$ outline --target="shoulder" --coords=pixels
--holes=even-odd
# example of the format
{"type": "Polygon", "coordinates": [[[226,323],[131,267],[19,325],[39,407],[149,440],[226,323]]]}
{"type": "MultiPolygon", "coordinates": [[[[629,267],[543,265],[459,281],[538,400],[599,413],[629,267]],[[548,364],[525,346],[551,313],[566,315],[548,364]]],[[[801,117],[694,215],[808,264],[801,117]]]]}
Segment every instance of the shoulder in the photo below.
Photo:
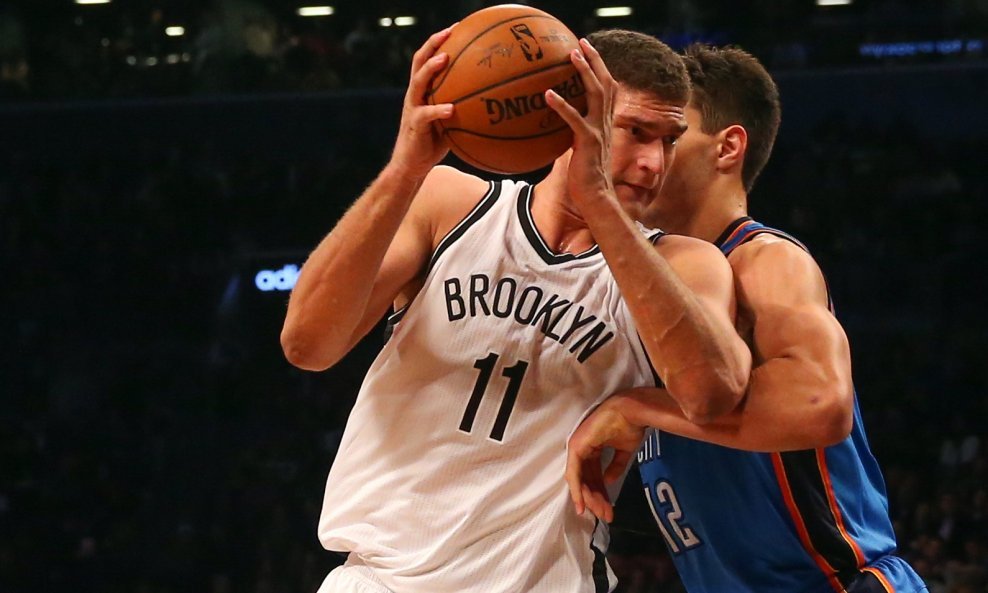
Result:
{"type": "Polygon", "coordinates": [[[411,209],[411,213],[422,221],[430,230],[433,240],[433,246],[472,211],[475,206],[486,196],[492,183],[449,166],[436,166],[431,170],[422,183],[411,209]]]}
{"type": "Polygon", "coordinates": [[[662,235],[656,243],[656,249],[665,259],[669,265],[691,290],[698,294],[727,296],[733,292],[733,281],[731,268],[728,261],[716,246],[700,239],[679,235],[662,235]]]}
{"type": "Polygon", "coordinates": [[[490,186],[490,182],[448,166],[435,166],[423,181],[416,197],[416,201],[428,204],[441,204],[444,210],[460,208],[472,208],[483,196],[490,186]]]}
{"type": "Polygon", "coordinates": [[[753,300],[777,302],[806,300],[825,305],[828,301],[826,282],[819,266],[810,253],[791,241],[774,235],[763,234],[736,248],[728,257],[739,289],[749,295],[753,300]]]}
{"type": "Polygon", "coordinates": [[[694,264],[703,263],[726,268],[728,264],[726,258],[716,246],[706,241],[684,235],[664,234],[655,242],[656,250],[672,263],[678,261],[688,262],[694,264]]]}

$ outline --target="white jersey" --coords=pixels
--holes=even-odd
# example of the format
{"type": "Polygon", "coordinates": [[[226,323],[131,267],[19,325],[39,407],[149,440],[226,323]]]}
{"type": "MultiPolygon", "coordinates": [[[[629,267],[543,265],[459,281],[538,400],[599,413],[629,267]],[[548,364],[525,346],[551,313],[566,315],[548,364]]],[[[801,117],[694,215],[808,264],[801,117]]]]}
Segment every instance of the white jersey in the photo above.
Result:
{"type": "Polygon", "coordinates": [[[475,209],[441,241],[432,258],[424,286],[400,317],[392,336],[368,372],[351,413],[327,484],[318,537],[327,549],[350,552],[350,562],[368,566],[386,587],[400,593],[596,592],[612,590],[615,581],[604,559],[608,539],[605,527],[589,514],[576,515],[564,479],[567,438],[589,411],[617,389],[655,385],[655,377],[615,280],[597,246],[579,255],[552,253],[536,231],[530,211],[532,185],[506,181],[493,184],[475,209]]]}

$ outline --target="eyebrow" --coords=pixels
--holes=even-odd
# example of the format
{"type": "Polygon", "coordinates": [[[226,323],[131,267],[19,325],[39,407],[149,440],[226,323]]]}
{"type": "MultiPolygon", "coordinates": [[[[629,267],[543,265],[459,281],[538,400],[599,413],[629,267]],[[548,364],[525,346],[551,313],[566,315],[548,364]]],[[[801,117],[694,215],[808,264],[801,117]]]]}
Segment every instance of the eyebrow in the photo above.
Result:
{"type": "MultiPolygon", "coordinates": [[[[666,122],[658,123],[644,120],[635,116],[625,116],[624,115],[616,117],[615,121],[627,123],[653,131],[663,127],[666,122]]],[[[688,125],[684,118],[682,119],[677,119],[674,124],[680,134],[684,133],[688,130],[688,125]]]]}

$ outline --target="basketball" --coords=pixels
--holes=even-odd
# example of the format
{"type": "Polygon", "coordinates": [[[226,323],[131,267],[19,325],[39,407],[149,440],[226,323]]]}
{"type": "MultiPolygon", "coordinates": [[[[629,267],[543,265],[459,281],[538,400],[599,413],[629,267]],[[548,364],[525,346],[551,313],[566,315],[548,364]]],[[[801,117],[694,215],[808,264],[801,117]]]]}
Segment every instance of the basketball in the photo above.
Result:
{"type": "Polygon", "coordinates": [[[453,103],[455,107],[451,118],[438,122],[448,140],[452,152],[470,165],[496,173],[520,173],[532,171],[548,165],[572,145],[572,132],[566,123],[546,102],[544,94],[550,87],[583,114],[586,110],[585,88],[577,70],[570,61],[569,52],[579,47],[577,38],[564,24],[548,13],[523,5],[498,5],[471,14],[454,27],[452,34],[438,50],[449,55],[447,66],[436,75],[428,95],[429,104],[453,103]]]}

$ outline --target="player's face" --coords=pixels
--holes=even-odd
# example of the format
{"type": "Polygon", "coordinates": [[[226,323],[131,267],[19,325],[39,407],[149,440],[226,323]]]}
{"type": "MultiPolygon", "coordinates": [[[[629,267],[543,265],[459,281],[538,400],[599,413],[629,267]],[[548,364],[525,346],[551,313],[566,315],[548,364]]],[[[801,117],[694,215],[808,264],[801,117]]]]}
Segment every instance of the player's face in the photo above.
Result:
{"type": "Polygon", "coordinates": [[[657,196],[667,170],[672,164],[676,149],[676,143],[687,127],[683,106],[662,99],[651,93],[629,89],[619,84],[614,109],[614,124],[611,155],[613,180],[617,196],[632,216],[638,219],[644,210],[657,196]]]}
{"type": "Polygon", "coordinates": [[[648,224],[659,227],[662,225],[661,215],[663,211],[675,210],[678,206],[690,201],[691,197],[699,195],[710,180],[716,173],[716,166],[717,145],[715,136],[702,132],[702,115],[698,109],[690,105],[684,110],[688,129],[677,142],[677,155],[675,164],[670,167],[657,199],[649,212],[657,214],[657,219],[653,221],[649,215],[648,224]]]}

